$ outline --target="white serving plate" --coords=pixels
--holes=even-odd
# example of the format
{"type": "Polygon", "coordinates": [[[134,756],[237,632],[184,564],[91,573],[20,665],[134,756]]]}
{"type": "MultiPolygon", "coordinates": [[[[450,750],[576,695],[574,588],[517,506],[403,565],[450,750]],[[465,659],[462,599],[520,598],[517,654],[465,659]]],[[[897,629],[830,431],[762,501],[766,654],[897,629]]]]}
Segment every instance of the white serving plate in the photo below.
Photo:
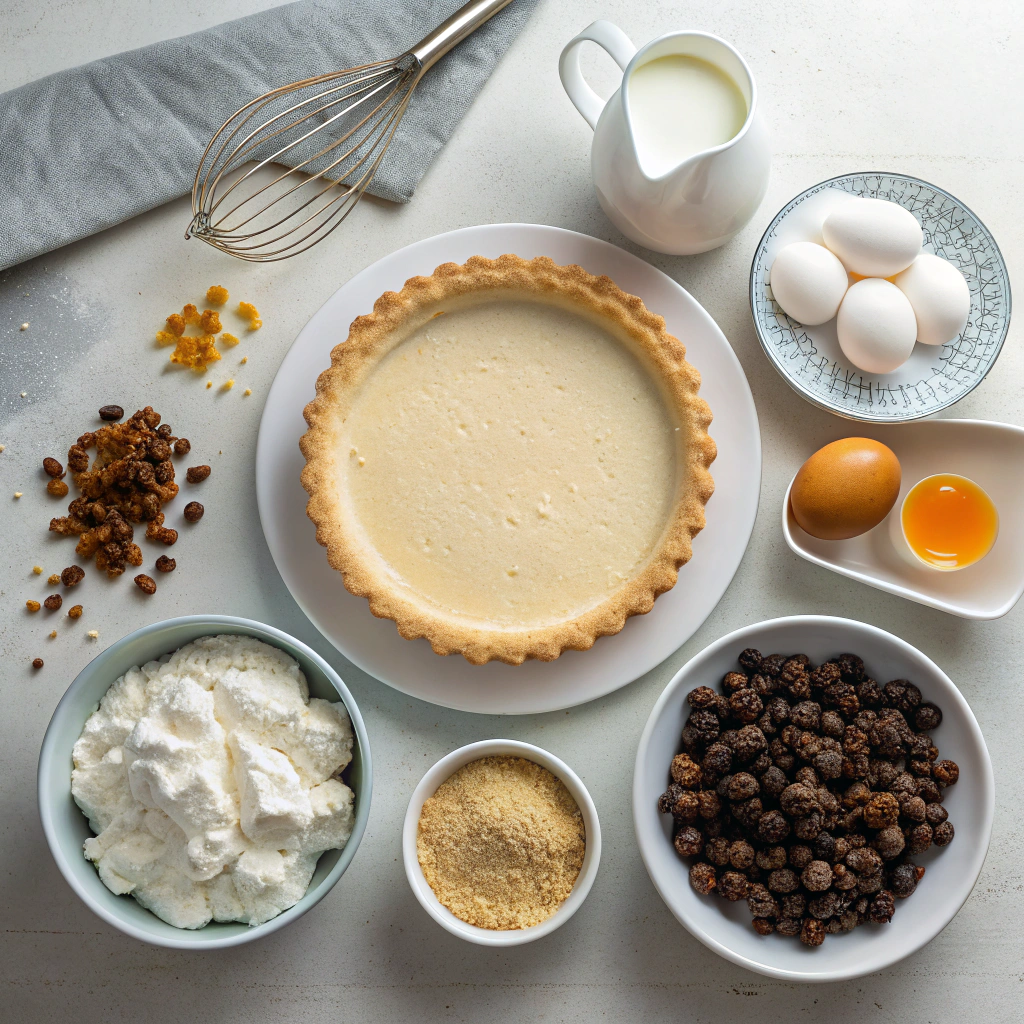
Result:
{"type": "Polygon", "coordinates": [[[902,472],[901,492],[889,517],[866,534],[844,541],[825,541],[810,536],[798,526],[790,508],[791,481],[782,507],[782,529],[789,547],[804,559],[876,588],[967,619],[993,619],[1007,614],[1024,592],[1024,428],[996,422],[950,419],[925,421],[898,427],[864,427],[859,433],[888,445],[900,461],[902,472]],[[911,564],[898,554],[889,538],[889,518],[898,514],[904,497],[917,482],[930,475],[949,472],[973,479],[991,496],[1000,517],[999,534],[992,550],[980,561],[956,572],[943,572],[911,564]]]}
{"type": "Polygon", "coordinates": [[[747,626],[716,641],[680,669],[656,702],[638,745],[633,788],[633,817],[640,853],[653,883],[673,915],[699,940],[726,959],[758,973],[792,982],[831,982],[851,979],[885,969],[924,946],[949,923],[968,898],[980,874],[989,847],[994,811],[994,781],[991,761],[978,723],[963,695],[935,663],[905,641],[870,624],[827,616],[805,615],[775,619],[747,626]],[[700,896],[689,884],[689,862],[681,859],[672,847],[671,816],[659,813],[656,799],[667,786],[671,758],[680,748],[680,734],[689,712],[685,696],[698,684],[717,687],[724,673],[735,668],[739,652],[750,646],[767,653],[806,653],[816,664],[847,651],[863,657],[868,673],[882,682],[905,677],[919,686],[924,698],[939,705],[945,717],[933,734],[941,756],[958,762],[960,778],[942,797],[956,834],[947,848],[932,848],[913,860],[927,870],[914,895],[898,902],[892,922],[884,926],[864,925],[847,934],[827,936],[823,945],[811,949],[795,938],[755,934],[746,902],[730,903],[716,896],[700,896]]]}
{"type": "Polygon", "coordinates": [[[638,678],[669,656],[696,631],[724,594],[747,547],[757,510],[761,463],[760,435],[755,407],[743,370],[724,335],[701,305],[671,278],[640,259],[602,240],[544,225],[508,224],[469,227],[420,241],[387,256],[345,283],[303,328],[283,362],[266,400],[257,446],[256,471],[257,498],[263,531],[279,572],[297,603],[327,639],[356,666],[403,692],[439,705],[480,713],[539,713],[568,707],[600,697],[638,678]],[[374,618],[364,599],[351,596],[327,561],[305,512],[307,496],[298,480],[304,463],[297,444],[306,427],[301,411],[314,396],[316,377],[329,365],[331,349],[346,338],[351,320],[369,311],[383,291],[400,289],[408,277],[429,273],[446,261],[464,262],[474,254],[494,258],[507,252],[530,258],[546,254],[560,264],[578,264],[593,274],[606,274],[666,319],[668,329],[686,345],[688,359],[703,375],[701,391],[715,415],[710,430],[720,452],[711,469],[717,488],[707,507],[707,528],[694,540],[692,560],[682,568],[676,588],[658,598],[650,614],[632,617],[618,635],[599,639],[589,652],[568,651],[554,662],[473,666],[458,656],[436,656],[426,640],[402,640],[393,622],[374,618]]]}
{"type": "Polygon", "coordinates": [[[997,359],[1009,327],[1011,308],[1010,284],[1006,265],[992,234],[970,209],[946,191],[912,176],[881,173],[860,173],[840,176],[815,185],[794,198],[773,219],[755,251],[750,274],[750,305],[756,333],[771,363],[791,387],[812,404],[840,416],[863,422],[902,423],[933,415],[960,400],[980,383],[997,359]],[[958,337],[943,346],[916,345],[909,361],[890,374],[874,375],[852,365],[839,348],[835,320],[810,328],[788,318],[771,298],[770,269],[778,250],[794,241],[822,242],[820,226],[829,211],[853,196],[867,196],[894,202],[913,214],[924,231],[923,251],[944,257],[963,273],[971,293],[971,308],[967,325],[958,337]]]}

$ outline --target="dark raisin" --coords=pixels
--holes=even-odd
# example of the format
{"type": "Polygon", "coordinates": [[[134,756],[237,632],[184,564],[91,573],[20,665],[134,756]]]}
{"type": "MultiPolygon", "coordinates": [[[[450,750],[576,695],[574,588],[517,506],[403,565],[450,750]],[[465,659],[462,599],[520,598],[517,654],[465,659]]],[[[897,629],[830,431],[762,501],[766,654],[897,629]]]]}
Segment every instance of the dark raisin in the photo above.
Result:
{"type": "Polygon", "coordinates": [[[712,865],[705,862],[698,862],[691,866],[689,874],[691,886],[700,894],[707,895],[716,887],[717,882],[715,869],[712,865]]]}
{"type": "Polygon", "coordinates": [[[741,689],[747,688],[749,684],[749,679],[744,673],[738,672],[729,672],[723,677],[722,684],[726,693],[730,694],[741,689]]]}
{"type": "Polygon", "coordinates": [[[927,702],[920,705],[914,712],[914,721],[917,728],[922,731],[929,732],[937,728],[942,723],[942,713],[940,708],[934,704],[927,702]]]}
{"type": "Polygon", "coordinates": [[[75,586],[85,577],[85,573],[84,569],[76,564],[74,564],[62,570],[60,578],[64,586],[69,587],[75,586]]]}
{"type": "Polygon", "coordinates": [[[734,692],[729,699],[730,710],[735,718],[745,724],[754,723],[763,711],[763,704],[761,699],[753,689],[745,688],[734,692]]]}
{"type": "Polygon", "coordinates": [[[44,665],[43,659],[37,657],[33,659],[32,664],[33,669],[37,670],[41,669],[44,665]]]}
{"type": "Polygon", "coordinates": [[[692,826],[688,826],[679,830],[674,839],[675,848],[680,856],[688,857],[695,856],[700,853],[704,846],[704,840],[700,831],[692,826]]]}
{"type": "Polygon", "coordinates": [[[686,788],[698,788],[701,781],[701,770],[686,753],[681,753],[674,757],[670,767],[670,773],[674,782],[686,788]]]}
{"type": "Polygon", "coordinates": [[[872,922],[880,924],[890,923],[895,911],[895,899],[892,892],[882,889],[873,899],[870,906],[870,918],[872,922]]]}
{"type": "Polygon", "coordinates": [[[720,742],[710,743],[706,750],[702,764],[704,772],[711,771],[722,774],[728,773],[731,768],[733,759],[733,753],[730,747],[720,742]]]}
{"type": "Polygon", "coordinates": [[[906,898],[913,894],[917,886],[919,879],[917,866],[910,862],[904,862],[893,869],[890,878],[890,887],[894,896],[898,898],[906,898]]]}
{"type": "Polygon", "coordinates": [[[134,579],[135,583],[144,594],[151,595],[156,592],[157,586],[154,580],[149,576],[145,574],[139,574],[134,579]]]}
{"type": "Polygon", "coordinates": [[[750,884],[747,877],[738,871],[725,871],[718,880],[718,893],[729,901],[737,901],[746,898],[750,884]]]}
{"type": "Polygon", "coordinates": [[[906,850],[911,855],[918,855],[925,852],[932,844],[934,832],[931,825],[924,822],[911,828],[906,838],[906,850]]]}
{"type": "Polygon", "coordinates": [[[719,695],[710,687],[706,686],[699,686],[689,692],[687,696],[687,701],[691,707],[698,709],[715,709],[719,695]]]}
{"type": "Polygon", "coordinates": [[[939,786],[944,788],[953,785],[958,781],[959,775],[959,767],[954,761],[948,760],[943,760],[935,763],[932,767],[932,778],[936,781],[939,786]]]}
{"type": "Polygon", "coordinates": [[[753,648],[749,648],[742,651],[738,658],[740,665],[749,673],[759,672],[762,664],[762,656],[760,652],[753,648]]]}
{"type": "Polygon", "coordinates": [[[199,465],[188,468],[186,475],[186,481],[192,484],[196,484],[206,480],[210,475],[212,471],[210,465],[199,465]]]}
{"type": "Polygon", "coordinates": [[[825,934],[825,929],[823,923],[818,919],[811,917],[806,917],[802,923],[800,934],[801,942],[812,947],[819,946],[824,942],[825,934]]]}
{"type": "Polygon", "coordinates": [[[783,811],[793,817],[802,817],[807,815],[818,808],[818,801],[814,790],[800,783],[794,783],[786,788],[781,794],[780,803],[783,811]]]}
{"type": "Polygon", "coordinates": [[[117,405],[105,405],[99,409],[99,418],[105,421],[117,421],[123,418],[124,414],[123,408],[117,405]]]}
{"type": "Polygon", "coordinates": [[[726,794],[731,801],[741,801],[749,799],[758,793],[760,789],[757,779],[745,772],[740,772],[730,777],[726,789],[726,794]]]}
{"type": "Polygon", "coordinates": [[[901,830],[895,826],[890,826],[879,831],[875,839],[875,848],[884,860],[892,860],[902,852],[905,846],[905,839],[901,830]]]}
{"type": "Polygon", "coordinates": [[[51,478],[62,478],[65,474],[64,468],[60,462],[54,458],[50,457],[45,457],[42,464],[44,472],[51,478]]]}
{"type": "Polygon", "coordinates": [[[60,609],[62,604],[62,597],[58,594],[51,594],[42,602],[45,608],[51,611],[55,611],[60,609]]]}

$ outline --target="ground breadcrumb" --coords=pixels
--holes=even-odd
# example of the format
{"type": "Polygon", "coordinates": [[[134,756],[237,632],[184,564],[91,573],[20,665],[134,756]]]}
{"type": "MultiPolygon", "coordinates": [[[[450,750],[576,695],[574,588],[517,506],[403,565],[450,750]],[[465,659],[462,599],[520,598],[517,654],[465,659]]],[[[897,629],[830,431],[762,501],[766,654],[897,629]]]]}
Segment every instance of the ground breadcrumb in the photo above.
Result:
{"type": "Polygon", "coordinates": [[[520,757],[498,756],[480,759],[460,768],[425,802],[420,816],[417,843],[418,859],[426,879],[441,903],[460,919],[472,925],[495,930],[519,929],[536,925],[553,915],[571,892],[584,862],[585,828],[580,809],[565,785],[544,767],[520,757]]]}

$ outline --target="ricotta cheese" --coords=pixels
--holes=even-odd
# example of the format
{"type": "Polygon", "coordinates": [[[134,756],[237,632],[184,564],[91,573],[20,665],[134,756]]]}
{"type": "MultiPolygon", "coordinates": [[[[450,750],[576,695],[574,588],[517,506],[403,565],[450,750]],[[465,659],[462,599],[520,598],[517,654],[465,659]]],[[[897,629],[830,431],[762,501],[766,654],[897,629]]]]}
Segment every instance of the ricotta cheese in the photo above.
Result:
{"type": "Polygon", "coordinates": [[[285,652],[248,636],[222,635],[201,638],[166,657],[129,670],[114,682],[87,721],[73,751],[72,794],[96,835],[84,842],[85,857],[94,863],[104,884],[114,893],[131,895],[165,922],[194,930],[213,920],[262,924],[296,903],[305,893],[321,853],[344,847],[352,832],[354,794],[338,777],[352,759],[353,733],[344,705],[311,697],[298,663],[285,652]]]}

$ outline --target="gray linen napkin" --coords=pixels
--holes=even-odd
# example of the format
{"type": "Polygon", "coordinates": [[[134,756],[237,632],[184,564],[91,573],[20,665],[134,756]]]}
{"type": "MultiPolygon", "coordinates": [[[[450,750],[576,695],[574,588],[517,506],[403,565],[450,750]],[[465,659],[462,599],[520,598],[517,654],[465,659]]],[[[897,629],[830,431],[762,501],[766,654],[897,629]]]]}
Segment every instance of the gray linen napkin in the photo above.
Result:
{"type": "MultiPolygon", "coordinates": [[[[106,228],[189,192],[204,148],[224,120],[245,103],[272,88],[318,74],[399,55],[457,9],[465,0],[301,0],[199,32],[124,53],[50,76],[0,95],[0,270],[106,228]]],[[[369,191],[390,201],[407,202],[436,152],[443,145],[539,0],[515,0],[432,68],[421,83],[369,191]]]]}

